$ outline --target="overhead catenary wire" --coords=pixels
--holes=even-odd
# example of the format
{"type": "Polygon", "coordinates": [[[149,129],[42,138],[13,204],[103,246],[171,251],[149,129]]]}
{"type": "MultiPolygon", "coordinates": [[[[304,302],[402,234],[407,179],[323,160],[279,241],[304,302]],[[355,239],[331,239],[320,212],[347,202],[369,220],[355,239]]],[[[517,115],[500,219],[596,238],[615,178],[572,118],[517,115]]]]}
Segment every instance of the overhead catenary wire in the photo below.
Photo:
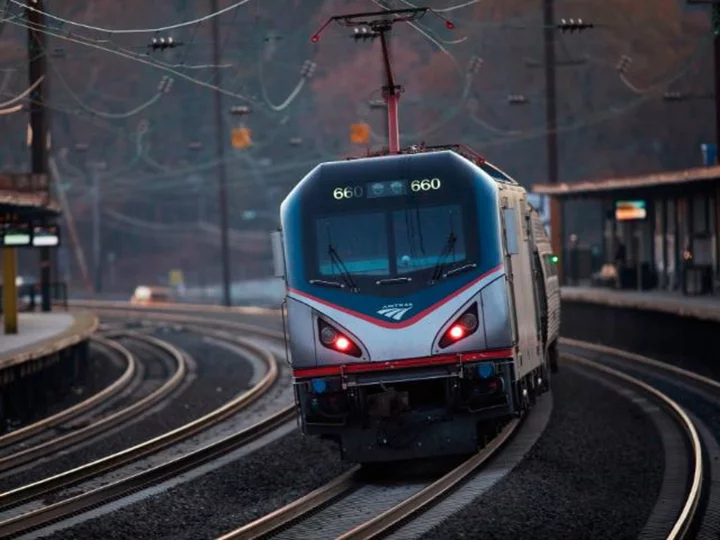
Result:
{"type": "Polygon", "coordinates": [[[9,100],[4,102],[0,102],[0,108],[8,107],[16,103],[24,98],[28,95],[45,79],[45,75],[41,75],[34,83],[21,93],[9,100]]]}
{"type": "MultiPolygon", "coordinates": [[[[247,102],[259,105],[254,99],[244,95],[224,89],[191,76],[176,69],[167,67],[159,64],[144,57],[136,54],[108,48],[86,40],[78,39],[48,30],[47,27],[41,27],[37,25],[31,25],[20,22],[5,19],[8,23],[28,29],[32,29],[36,31],[41,32],[53,37],[100,50],[156,68],[173,74],[180,78],[187,80],[198,85],[218,92],[225,95],[247,102]]],[[[269,111],[262,107],[258,107],[259,111],[269,114],[269,111]]]]}
{"type": "Polygon", "coordinates": [[[35,8],[28,4],[17,0],[8,0],[12,3],[25,9],[39,13],[43,13],[47,18],[55,20],[61,23],[107,34],[126,34],[153,33],[164,32],[201,23],[247,4],[251,0],[242,0],[204,16],[193,20],[154,28],[134,29],[111,29],[99,27],[62,18],[57,16],[35,8]]]}

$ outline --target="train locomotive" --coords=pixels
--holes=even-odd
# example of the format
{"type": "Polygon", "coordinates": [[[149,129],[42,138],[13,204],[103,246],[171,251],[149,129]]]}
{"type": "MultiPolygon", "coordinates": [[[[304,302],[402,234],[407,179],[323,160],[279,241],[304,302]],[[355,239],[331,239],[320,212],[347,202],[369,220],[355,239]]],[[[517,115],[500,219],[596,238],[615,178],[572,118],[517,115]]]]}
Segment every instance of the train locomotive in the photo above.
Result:
{"type": "Polygon", "coordinates": [[[529,408],[537,396],[549,389],[550,374],[556,369],[560,305],[555,262],[544,227],[519,184],[485,160],[455,148],[411,148],[395,154],[319,164],[298,183],[281,205],[281,229],[272,235],[277,276],[286,280],[287,290],[283,310],[298,413],[304,433],[337,440],[344,459],[362,463],[473,453],[498,423],[529,408]]]}

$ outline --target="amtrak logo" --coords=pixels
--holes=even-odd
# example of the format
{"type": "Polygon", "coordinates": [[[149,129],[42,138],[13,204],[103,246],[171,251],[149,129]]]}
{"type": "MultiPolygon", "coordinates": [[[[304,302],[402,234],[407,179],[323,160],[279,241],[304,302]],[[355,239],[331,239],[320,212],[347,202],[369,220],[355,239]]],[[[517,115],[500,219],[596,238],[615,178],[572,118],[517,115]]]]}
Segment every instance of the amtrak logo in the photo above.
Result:
{"type": "Polygon", "coordinates": [[[407,312],[413,308],[413,303],[397,303],[393,304],[386,305],[377,311],[377,313],[393,320],[400,321],[407,312]]]}

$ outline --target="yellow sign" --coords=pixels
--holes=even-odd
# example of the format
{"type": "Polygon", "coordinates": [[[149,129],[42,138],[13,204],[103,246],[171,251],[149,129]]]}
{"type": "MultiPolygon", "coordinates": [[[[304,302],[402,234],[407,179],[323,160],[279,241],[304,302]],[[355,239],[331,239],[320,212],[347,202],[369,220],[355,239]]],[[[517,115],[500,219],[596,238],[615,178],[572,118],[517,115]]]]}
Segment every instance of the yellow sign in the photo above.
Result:
{"type": "Polygon", "coordinates": [[[363,123],[356,123],[350,125],[350,139],[353,144],[368,144],[370,140],[370,125],[363,123]]]}
{"type": "Polygon", "coordinates": [[[171,270],[169,274],[169,280],[171,286],[175,286],[182,285],[184,281],[184,278],[182,270],[171,270]]]}
{"type": "Polygon", "coordinates": [[[240,128],[233,128],[232,133],[231,141],[234,148],[239,149],[244,149],[252,144],[251,133],[250,129],[245,127],[240,128]]]}

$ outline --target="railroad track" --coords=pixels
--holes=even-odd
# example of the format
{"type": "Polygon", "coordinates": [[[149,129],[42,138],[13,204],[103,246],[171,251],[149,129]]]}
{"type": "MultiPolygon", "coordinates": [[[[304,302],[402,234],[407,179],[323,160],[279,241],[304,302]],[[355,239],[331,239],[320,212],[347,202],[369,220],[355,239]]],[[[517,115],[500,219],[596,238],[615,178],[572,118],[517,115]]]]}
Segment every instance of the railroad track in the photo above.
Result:
{"type": "MultiPolygon", "coordinates": [[[[0,472],[4,472],[55,453],[96,436],[148,410],[169,396],[182,383],[187,372],[186,358],[178,349],[163,341],[137,332],[126,331],[107,334],[105,338],[93,338],[127,359],[128,366],[122,376],[110,386],[86,400],[57,414],[39,421],[15,432],[10,433],[0,438],[0,444],[4,449],[11,445],[15,447],[22,445],[32,437],[38,437],[47,431],[53,437],[46,437],[28,447],[18,448],[0,457],[0,472]],[[160,354],[169,356],[175,365],[175,370],[167,380],[141,399],[131,401],[128,405],[109,414],[93,420],[83,427],[73,429],[62,435],[57,435],[52,431],[83,414],[88,414],[127,387],[137,371],[137,359],[124,347],[107,337],[126,337],[151,347],[160,354]]],[[[0,508],[4,507],[0,494],[0,508]]]]}
{"type": "MultiPolygon", "coordinates": [[[[221,536],[220,540],[260,538],[289,538],[310,537],[352,540],[386,537],[401,527],[410,526],[408,534],[397,533],[398,538],[412,537],[412,521],[418,519],[468,482],[488,482],[482,478],[488,463],[495,458],[500,458],[505,448],[512,444],[511,438],[522,431],[522,421],[515,419],[506,425],[494,440],[481,451],[448,473],[424,485],[403,484],[389,488],[385,485],[369,485],[361,479],[362,468],[356,467],[309,494],[265,516],[221,536]],[[362,516],[368,513],[373,514],[368,519],[362,516]]],[[[692,527],[700,498],[703,470],[702,449],[693,421],[672,399],[644,382],[619,371],[578,356],[568,356],[566,360],[577,363],[630,385],[637,391],[649,396],[668,411],[684,434],[692,451],[688,458],[692,472],[691,480],[680,513],[665,520],[669,538],[683,538],[692,527]]],[[[534,444],[544,427],[531,437],[534,444]]],[[[448,507],[457,511],[460,506],[451,502],[448,507]]],[[[488,476],[496,475],[498,470],[490,470],[488,476]]],[[[530,418],[538,412],[534,409],[530,414],[530,418]]],[[[447,518],[449,513],[438,519],[447,518]]]]}
{"type": "Polygon", "coordinates": [[[114,354],[123,360],[126,365],[125,369],[121,376],[108,386],[79,403],[66,408],[59,412],[16,430],[0,435],[0,451],[11,445],[23,442],[42,432],[60,425],[76,418],[81,415],[89,412],[106,402],[121,392],[130,384],[137,371],[137,359],[123,346],[115,342],[99,336],[92,336],[90,344],[104,350],[105,355],[114,354]]]}
{"type": "MultiPolygon", "coordinates": [[[[720,382],[682,368],[641,355],[601,345],[563,338],[561,342],[564,357],[581,357],[599,364],[604,368],[618,370],[637,379],[671,397],[683,410],[695,429],[695,442],[691,446],[701,467],[696,466],[683,511],[685,519],[681,528],[679,521],[667,538],[682,538],[715,539],[720,538],[720,382]]],[[[669,496],[664,495],[665,501],[671,500],[669,496]]]]}
{"type": "MultiPolygon", "coordinates": [[[[251,342],[237,337],[227,331],[252,333],[253,329],[265,337],[279,338],[281,334],[263,329],[229,322],[195,318],[182,317],[173,319],[175,328],[194,332],[239,346],[262,359],[267,364],[267,372],[256,386],[217,409],[187,424],[153,439],[71,470],[5,493],[0,494],[0,510],[6,510],[27,502],[45,498],[63,488],[76,485],[184,441],[233,416],[261,398],[278,381],[279,371],[277,361],[271,354],[251,342]],[[221,326],[225,331],[217,330],[221,326]]],[[[246,429],[211,443],[199,449],[141,472],[48,505],[33,509],[0,522],[0,536],[10,536],[36,529],[48,524],[101,505],[191,469],[249,443],[294,419],[294,407],[287,406],[246,429]]],[[[144,326],[165,326],[164,315],[160,314],[152,321],[145,320],[144,326]]],[[[149,314],[143,313],[141,318],[146,319],[149,314]]]]}

